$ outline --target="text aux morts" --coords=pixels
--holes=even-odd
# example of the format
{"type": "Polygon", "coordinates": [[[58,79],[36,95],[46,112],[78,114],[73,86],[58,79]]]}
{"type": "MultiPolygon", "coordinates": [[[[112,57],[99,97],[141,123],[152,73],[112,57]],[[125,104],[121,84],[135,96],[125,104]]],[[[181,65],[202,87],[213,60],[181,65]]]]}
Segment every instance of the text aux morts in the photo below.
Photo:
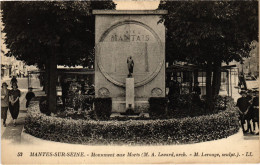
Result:
{"type": "Polygon", "coordinates": [[[84,152],[30,152],[30,156],[33,157],[85,157],[85,156],[84,152]]]}

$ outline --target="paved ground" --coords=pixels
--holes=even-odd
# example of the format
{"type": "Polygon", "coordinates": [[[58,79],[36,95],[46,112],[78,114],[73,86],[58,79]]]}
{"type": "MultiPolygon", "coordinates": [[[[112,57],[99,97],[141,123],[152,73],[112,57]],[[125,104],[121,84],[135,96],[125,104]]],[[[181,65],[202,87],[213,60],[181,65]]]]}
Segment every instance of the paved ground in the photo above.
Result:
{"type": "MultiPolygon", "coordinates": [[[[8,140],[12,143],[16,144],[17,143],[21,143],[21,133],[24,125],[24,121],[27,111],[25,110],[20,110],[19,117],[17,120],[17,125],[18,126],[14,127],[12,122],[11,121],[6,125],[8,126],[4,129],[3,134],[1,131],[1,136],[3,140],[8,140]]],[[[8,117],[11,118],[10,114],[8,117]]],[[[2,125],[1,127],[3,128],[2,125]]]]}

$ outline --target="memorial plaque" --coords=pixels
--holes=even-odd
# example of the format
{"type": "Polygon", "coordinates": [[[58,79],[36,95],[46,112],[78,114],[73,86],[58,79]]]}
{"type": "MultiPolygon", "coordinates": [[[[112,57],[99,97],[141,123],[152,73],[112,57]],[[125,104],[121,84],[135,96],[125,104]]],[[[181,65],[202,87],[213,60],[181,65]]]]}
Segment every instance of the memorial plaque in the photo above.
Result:
{"type": "Polygon", "coordinates": [[[126,21],[120,22],[113,26],[108,29],[101,38],[99,43],[97,47],[99,56],[98,57],[98,66],[106,78],[112,82],[120,86],[125,86],[125,78],[128,73],[128,69],[125,64],[127,60],[127,57],[132,56],[135,62],[135,69],[133,75],[135,78],[135,87],[143,85],[151,80],[160,70],[164,62],[164,58],[159,55],[162,48],[162,44],[158,36],[151,28],[144,24],[136,21],[126,21]]]}

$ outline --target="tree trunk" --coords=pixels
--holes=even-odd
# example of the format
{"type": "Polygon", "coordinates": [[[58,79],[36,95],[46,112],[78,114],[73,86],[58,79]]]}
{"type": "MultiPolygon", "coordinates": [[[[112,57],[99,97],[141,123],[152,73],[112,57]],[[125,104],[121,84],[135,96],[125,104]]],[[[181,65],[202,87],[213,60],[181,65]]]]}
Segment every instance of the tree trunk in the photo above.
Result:
{"type": "Polygon", "coordinates": [[[212,77],[212,62],[210,59],[208,62],[207,60],[207,64],[206,79],[206,99],[207,97],[206,104],[206,110],[211,112],[213,110],[212,101],[212,83],[211,85],[212,77]]]}
{"type": "Polygon", "coordinates": [[[216,93],[215,91],[216,95],[220,95],[219,94],[221,83],[221,62],[219,66],[219,72],[218,70],[216,77],[217,75],[217,80],[216,89],[216,93]]]}
{"type": "Polygon", "coordinates": [[[57,65],[55,52],[54,54],[53,52],[49,59],[49,73],[47,74],[49,74],[48,78],[49,76],[48,83],[49,81],[48,86],[48,105],[49,111],[53,112],[51,113],[55,113],[57,112],[56,109],[56,102],[57,104],[56,95],[57,95],[56,91],[57,75],[57,65]]]}
{"type": "Polygon", "coordinates": [[[198,69],[194,70],[194,83],[197,83],[198,81],[198,69]]]}
{"type": "Polygon", "coordinates": [[[45,68],[44,79],[45,77],[44,84],[44,88],[45,94],[47,94],[48,95],[49,81],[48,82],[49,78],[49,73],[50,67],[49,62],[47,59],[45,64],[45,68]]]}
{"type": "Polygon", "coordinates": [[[193,72],[188,72],[189,74],[189,79],[190,85],[189,92],[191,93],[193,89],[193,75],[194,77],[193,72]]]}
{"type": "Polygon", "coordinates": [[[214,63],[213,75],[212,90],[212,96],[214,97],[218,95],[219,93],[221,82],[221,63],[222,62],[218,61],[214,63]]]}

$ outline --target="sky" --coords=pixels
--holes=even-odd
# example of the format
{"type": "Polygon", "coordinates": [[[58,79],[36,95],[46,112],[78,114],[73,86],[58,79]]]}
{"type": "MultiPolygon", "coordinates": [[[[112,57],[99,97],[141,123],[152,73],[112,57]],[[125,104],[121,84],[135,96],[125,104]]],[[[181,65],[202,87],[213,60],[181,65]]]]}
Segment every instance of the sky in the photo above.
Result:
{"type": "Polygon", "coordinates": [[[113,1],[117,4],[116,6],[116,10],[153,10],[157,9],[160,2],[160,0],[115,0],[113,1]]]}

